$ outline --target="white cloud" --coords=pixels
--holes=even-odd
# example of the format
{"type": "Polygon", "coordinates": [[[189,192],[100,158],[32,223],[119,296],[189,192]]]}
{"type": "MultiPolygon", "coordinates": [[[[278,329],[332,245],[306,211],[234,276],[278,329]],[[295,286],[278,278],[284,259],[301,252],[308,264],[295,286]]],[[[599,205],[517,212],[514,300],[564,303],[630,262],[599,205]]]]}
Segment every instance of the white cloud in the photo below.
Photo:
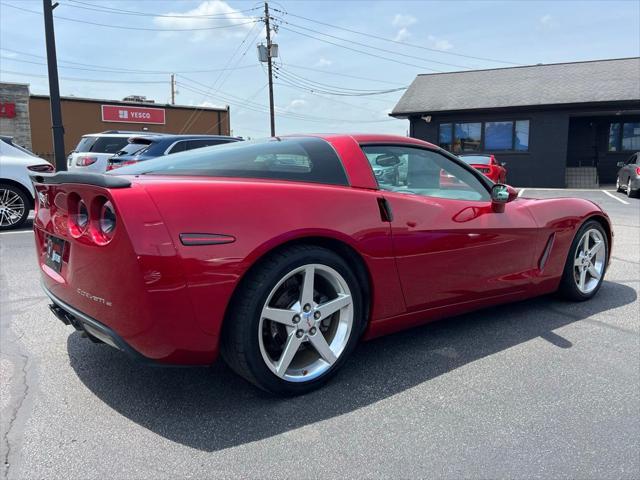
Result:
{"type": "Polygon", "coordinates": [[[314,65],[314,67],[324,67],[332,65],[333,62],[323,57],[321,57],[314,65]]]}
{"type": "Polygon", "coordinates": [[[13,52],[8,51],[4,51],[3,55],[8,58],[16,58],[17,56],[17,54],[13,52]]]}
{"type": "Polygon", "coordinates": [[[224,37],[237,37],[246,35],[247,31],[253,27],[252,17],[247,16],[232,7],[222,0],[206,0],[193,9],[185,12],[170,12],[152,19],[159,28],[191,31],[191,37],[192,41],[202,41],[213,36],[217,38],[224,37]],[[229,27],[224,29],[216,27],[229,27]],[[210,30],[197,30],[207,28],[210,30]],[[231,28],[230,25],[237,25],[231,28]]]}
{"type": "Polygon", "coordinates": [[[404,41],[409,38],[411,34],[410,33],[407,28],[401,28],[398,32],[394,38],[395,41],[404,41]]]}
{"type": "Polygon", "coordinates": [[[552,23],[552,17],[550,14],[546,14],[539,18],[539,20],[540,24],[544,26],[550,26],[552,23]]]}
{"type": "Polygon", "coordinates": [[[437,37],[429,34],[428,39],[430,46],[436,49],[444,51],[450,50],[454,47],[448,40],[437,37]]]}
{"type": "Polygon", "coordinates": [[[207,101],[204,101],[199,103],[195,106],[209,108],[220,108],[224,109],[228,106],[224,104],[219,104],[207,101]]]}
{"type": "Polygon", "coordinates": [[[284,110],[288,112],[291,111],[295,111],[307,105],[307,101],[303,99],[294,99],[282,110],[284,110]]]}
{"type": "Polygon", "coordinates": [[[407,14],[396,14],[392,20],[392,24],[394,27],[403,28],[409,27],[417,22],[417,19],[411,15],[407,14]]]}

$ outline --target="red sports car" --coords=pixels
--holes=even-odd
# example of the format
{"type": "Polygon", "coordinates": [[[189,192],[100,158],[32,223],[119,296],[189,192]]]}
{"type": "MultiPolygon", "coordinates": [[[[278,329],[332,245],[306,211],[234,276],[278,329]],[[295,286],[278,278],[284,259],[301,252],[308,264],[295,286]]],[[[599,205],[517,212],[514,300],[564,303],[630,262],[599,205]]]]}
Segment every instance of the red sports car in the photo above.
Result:
{"type": "Polygon", "coordinates": [[[211,364],[221,353],[232,369],[261,388],[280,394],[301,394],[321,385],[345,363],[359,341],[460,313],[557,291],[574,300],[587,300],[600,289],[611,252],[612,232],[608,217],[597,205],[581,199],[524,199],[510,186],[494,184],[456,157],[435,146],[415,139],[381,135],[321,135],[283,137],[198,149],[152,160],[115,171],[123,175],[78,173],[34,174],[38,202],[34,228],[43,284],[55,315],[96,341],[104,342],[142,361],[166,364],[211,364]],[[372,165],[388,166],[406,164],[407,180],[400,185],[377,184],[372,165]],[[441,183],[441,169],[457,181],[441,183]]]}
{"type": "Polygon", "coordinates": [[[471,154],[463,155],[465,154],[457,156],[463,160],[463,161],[479,171],[494,182],[497,183],[506,183],[506,178],[507,172],[506,168],[506,163],[498,162],[493,154],[471,154]]]}

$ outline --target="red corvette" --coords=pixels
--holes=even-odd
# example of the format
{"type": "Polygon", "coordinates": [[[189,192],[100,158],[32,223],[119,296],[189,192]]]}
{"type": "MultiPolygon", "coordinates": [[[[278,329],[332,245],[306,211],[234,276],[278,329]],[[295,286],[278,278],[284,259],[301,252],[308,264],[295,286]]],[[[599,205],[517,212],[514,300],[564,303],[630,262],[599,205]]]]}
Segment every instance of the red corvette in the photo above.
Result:
{"type": "Polygon", "coordinates": [[[506,183],[506,178],[507,172],[505,163],[498,162],[493,154],[466,154],[457,156],[463,160],[463,161],[479,171],[494,182],[497,183],[506,183]]]}
{"type": "Polygon", "coordinates": [[[142,361],[166,364],[211,364],[220,352],[232,369],[261,388],[280,394],[300,394],[320,386],[342,366],[361,338],[368,339],[452,315],[557,291],[574,300],[587,300],[600,289],[611,252],[612,232],[608,217],[597,205],[581,199],[520,199],[513,188],[491,182],[456,157],[435,146],[415,139],[380,135],[325,135],[284,137],[209,147],[152,160],[118,170],[121,175],[63,173],[33,175],[38,201],[34,230],[43,283],[55,315],[93,340],[109,344],[142,361]],[[400,185],[376,184],[372,166],[407,165],[407,180],[400,185]],[[457,181],[441,184],[441,169],[457,181]]]}

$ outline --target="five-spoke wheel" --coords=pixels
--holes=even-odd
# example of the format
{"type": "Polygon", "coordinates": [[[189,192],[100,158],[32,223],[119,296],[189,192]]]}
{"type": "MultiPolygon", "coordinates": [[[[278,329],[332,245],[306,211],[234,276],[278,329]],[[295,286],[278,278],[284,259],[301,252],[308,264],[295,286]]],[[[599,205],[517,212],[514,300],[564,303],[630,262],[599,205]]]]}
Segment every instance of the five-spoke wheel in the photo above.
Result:
{"type": "Polygon", "coordinates": [[[325,248],[313,246],[295,246],[270,256],[253,271],[243,283],[225,325],[223,344],[223,356],[232,369],[262,388],[280,394],[301,394],[317,387],[331,376],[352,350],[362,329],[361,289],[356,275],[344,258],[325,248]]]}
{"type": "Polygon", "coordinates": [[[601,286],[608,261],[609,243],[608,236],[599,222],[590,219],[578,231],[572,243],[561,282],[560,291],[564,296],[573,300],[585,300],[591,298],[601,286]]]}

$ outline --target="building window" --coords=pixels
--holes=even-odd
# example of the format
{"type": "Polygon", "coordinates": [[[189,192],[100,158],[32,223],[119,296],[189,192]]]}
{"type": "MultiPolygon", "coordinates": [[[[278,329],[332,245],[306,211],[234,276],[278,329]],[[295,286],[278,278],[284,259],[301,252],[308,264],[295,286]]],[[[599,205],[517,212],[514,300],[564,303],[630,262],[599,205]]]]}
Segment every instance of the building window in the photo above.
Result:
{"type": "Polygon", "coordinates": [[[529,145],[529,120],[519,120],[515,122],[514,149],[514,150],[519,151],[528,151],[529,145]]]}
{"type": "Polygon", "coordinates": [[[610,126],[608,146],[609,152],[632,151],[640,150],[640,122],[619,122],[615,123],[611,123],[610,126]]]}
{"type": "Polygon", "coordinates": [[[503,121],[501,122],[485,122],[485,149],[493,151],[509,150],[513,149],[513,121],[503,121]]]}
{"type": "Polygon", "coordinates": [[[439,143],[440,147],[446,150],[451,151],[452,143],[453,138],[452,137],[453,132],[452,131],[452,123],[447,123],[445,124],[440,124],[439,139],[439,143]]]}
{"type": "Polygon", "coordinates": [[[476,152],[481,150],[481,136],[482,124],[479,122],[475,123],[455,123],[455,136],[453,144],[453,153],[470,152],[476,152]]]}
{"type": "Polygon", "coordinates": [[[477,122],[471,123],[446,123],[440,124],[439,133],[439,145],[444,149],[456,153],[485,151],[486,152],[506,151],[527,152],[529,147],[529,120],[477,122]]]}

